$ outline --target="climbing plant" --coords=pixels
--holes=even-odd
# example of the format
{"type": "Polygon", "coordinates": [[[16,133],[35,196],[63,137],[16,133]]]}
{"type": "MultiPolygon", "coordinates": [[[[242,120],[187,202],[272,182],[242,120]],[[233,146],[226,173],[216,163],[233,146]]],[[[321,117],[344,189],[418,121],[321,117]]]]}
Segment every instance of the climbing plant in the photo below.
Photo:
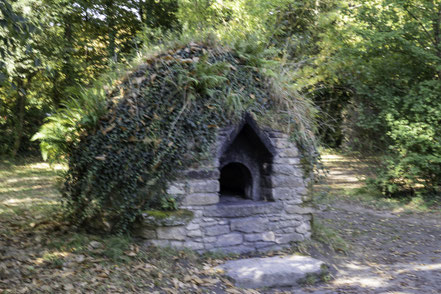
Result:
{"type": "Polygon", "coordinates": [[[68,123],[65,134],[71,134],[72,142],[59,141],[47,135],[59,132],[58,137],[64,132],[60,124],[68,117],[76,117],[73,113],[66,115],[66,110],[62,110],[44,126],[37,136],[48,156],[60,156],[64,151],[69,167],[62,190],[64,206],[72,220],[79,224],[119,232],[126,231],[144,209],[153,207],[162,209],[174,207],[166,194],[166,183],[177,175],[177,171],[192,166],[211,157],[210,151],[217,129],[240,120],[245,111],[269,125],[290,130],[307,153],[313,155],[314,146],[306,147],[313,142],[310,105],[293,93],[281,78],[276,80],[277,72],[280,66],[266,59],[264,48],[243,42],[237,43],[233,50],[219,45],[213,40],[174,45],[144,59],[123,76],[113,81],[102,95],[94,96],[98,100],[89,105],[101,105],[99,100],[107,105],[102,113],[103,107],[92,108],[86,103],[77,107],[78,118],[74,124],[68,123]],[[64,145],[55,152],[60,142],[64,145]],[[99,117],[97,121],[91,120],[90,117],[99,117]]]}

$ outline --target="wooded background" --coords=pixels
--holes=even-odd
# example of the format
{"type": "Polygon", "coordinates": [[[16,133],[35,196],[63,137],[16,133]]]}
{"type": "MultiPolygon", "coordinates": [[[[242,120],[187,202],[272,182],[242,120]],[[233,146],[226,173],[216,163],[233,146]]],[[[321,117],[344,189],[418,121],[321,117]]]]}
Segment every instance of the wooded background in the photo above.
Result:
{"type": "Polygon", "coordinates": [[[0,154],[11,156],[38,154],[38,142],[31,139],[48,118],[73,101],[84,99],[85,91],[98,83],[103,74],[108,74],[135,58],[141,51],[173,38],[209,32],[224,40],[249,40],[271,52],[274,60],[283,61],[290,73],[290,86],[316,105],[317,135],[325,146],[378,156],[380,164],[376,179],[370,181],[387,196],[412,195],[421,191],[432,197],[439,197],[441,182],[441,2],[436,0],[374,0],[370,1],[316,0],[291,1],[285,0],[193,0],[170,0],[166,1],[144,0],[22,0],[12,1],[0,0],[0,154]]]}

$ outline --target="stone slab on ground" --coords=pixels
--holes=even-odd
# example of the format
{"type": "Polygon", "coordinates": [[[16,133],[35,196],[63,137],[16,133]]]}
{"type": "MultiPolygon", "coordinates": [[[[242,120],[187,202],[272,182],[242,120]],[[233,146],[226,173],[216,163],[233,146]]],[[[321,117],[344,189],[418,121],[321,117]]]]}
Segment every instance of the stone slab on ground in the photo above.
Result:
{"type": "Polygon", "coordinates": [[[242,259],[229,261],[217,268],[223,270],[228,277],[233,280],[237,287],[248,288],[277,287],[292,286],[298,285],[299,280],[304,279],[308,274],[319,275],[322,271],[323,262],[319,260],[305,256],[290,255],[292,256],[281,256],[261,258],[242,259]]]}

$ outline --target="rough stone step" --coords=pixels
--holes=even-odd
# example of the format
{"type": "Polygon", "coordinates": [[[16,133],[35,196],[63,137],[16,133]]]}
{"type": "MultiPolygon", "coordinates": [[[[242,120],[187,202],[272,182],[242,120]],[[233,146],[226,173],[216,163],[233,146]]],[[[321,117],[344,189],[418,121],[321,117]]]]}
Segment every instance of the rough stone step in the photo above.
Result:
{"type": "Polygon", "coordinates": [[[320,275],[326,268],[325,264],[321,261],[310,257],[291,255],[293,256],[259,258],[243,259],[228,261],[217,268],[221,270],[239,287],[246,288],[279,287],[298,285],[299,280],[306,278],[307,275],[320,275]]]}

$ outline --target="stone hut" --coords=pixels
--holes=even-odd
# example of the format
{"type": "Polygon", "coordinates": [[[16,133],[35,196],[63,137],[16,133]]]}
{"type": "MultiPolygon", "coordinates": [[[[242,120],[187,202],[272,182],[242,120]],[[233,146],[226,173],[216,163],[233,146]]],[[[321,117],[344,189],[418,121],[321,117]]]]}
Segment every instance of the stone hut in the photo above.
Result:
{"type": "Polygon", "coordinates": [[[138,234],[149,244],[182,248],[188,248],[199,251],[219,251],[233,253],[243,253],[257,251],[277,250],[289,246],[291,242],[303,241],[311,236],[312,209],[305,206],[308,198],[308,181],[304,176],[297,147],[285,133],[258,125],[251,115],[245,114],[240,123],[218,130],[216,145],[212,147],[214,158],[196,168],[181,171],[178,179],[170,183],[167,192],[179,201],[180,209],[176,213],[162,214],[152,211],[143,214],[143,222],[138,234]]]}

